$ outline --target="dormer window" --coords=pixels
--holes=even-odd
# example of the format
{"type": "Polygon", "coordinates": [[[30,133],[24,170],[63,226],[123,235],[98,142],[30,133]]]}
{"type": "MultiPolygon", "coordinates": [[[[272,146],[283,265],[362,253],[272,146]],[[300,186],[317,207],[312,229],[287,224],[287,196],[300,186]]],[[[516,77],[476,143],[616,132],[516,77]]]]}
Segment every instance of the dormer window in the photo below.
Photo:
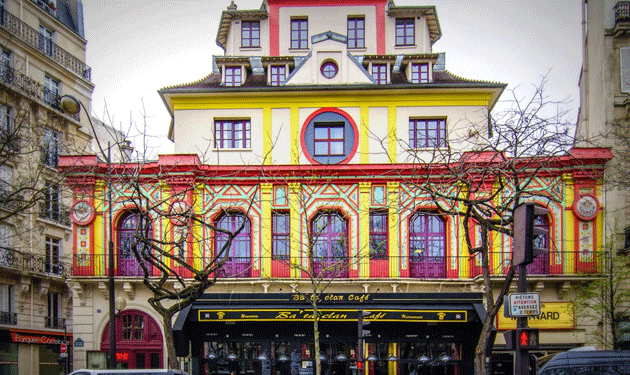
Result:
{"type": "Polygon", "coordinates": [[[244,48],[253,48],[260,47],[260,21],[242,21],[241,26],[241,46],[244,48]]]}
{"type": "Polygon", "coordinates": [[[411,65],[411,83],[429,83],[429,67],[428,63],[415,63],[411,65]]]}
{"type": "Polygon", "coordinates": [[[304,18],[300,18],[298,19],[291,19],[291,49],[308,49],[308,19],[304,18]]]}
{"type": "Polygon", "coordinates": [[[365,48],[365,21],[364,17],[348,17],[347,38],[348,48],[365,48]]]}
{"type": "Polygon", "coordinates": [[[241,69],[241,67],[226,67],[224,68],[225,72],[225,75],[224,80],[225,86],[240,86],[242,82],[241,69]]]}
{"type": "Polygon", "coordinates": [[[414,18],[396,18],[396,46],[411,46],[415,45],[415,29],[414,18]]]}
{"type": "Polygon", "coordinates": [[[376,64],[372,64],[372,75],[377,84],[387,84],[387,64],[381,63],[374,63],[376,64]]]}
{"type": "Polygon", "coordinates": [[[275,66],[270,66],[270,79],[269,81],[271,86],[279,86],[283,83],[286,78],[286,66],[282,65],[279,65],[275,66]]]}

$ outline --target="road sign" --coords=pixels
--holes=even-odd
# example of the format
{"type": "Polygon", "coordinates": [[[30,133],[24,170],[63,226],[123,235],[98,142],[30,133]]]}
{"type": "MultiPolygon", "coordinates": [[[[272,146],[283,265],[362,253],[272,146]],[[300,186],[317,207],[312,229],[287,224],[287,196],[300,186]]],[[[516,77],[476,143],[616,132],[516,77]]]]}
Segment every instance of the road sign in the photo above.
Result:
{"type": "Polygon", "coordinates": [[[540,293],[513,293],[508,295],[504,302],[504,312],[509,317],[520,317],[539,316],[541,312],[540,301],[540,293]]]}
{"type": "Polygon", "coordinates": [[[61,344],[60,345],[60,353],[63,353],[61,354],[67,353],[67,344],[63,343],[61,344]]]}

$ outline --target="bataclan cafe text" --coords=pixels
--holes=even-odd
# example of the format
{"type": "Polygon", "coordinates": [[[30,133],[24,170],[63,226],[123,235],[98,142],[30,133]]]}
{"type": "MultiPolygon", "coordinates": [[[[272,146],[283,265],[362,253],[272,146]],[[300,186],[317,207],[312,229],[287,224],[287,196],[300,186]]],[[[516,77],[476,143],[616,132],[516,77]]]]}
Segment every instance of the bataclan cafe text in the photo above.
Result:
{"type": "MultiPolygon", "coordinates": [[[[480,293],[330,293],[319,295],[317,306],[319,316],[320,356],[324,365],[323,374],[348,375],[356,374],[359,366],[369,375],[399,374],[408,375],[430,370],[420,368],[418,359],[424,355],[431,359],[432,370],[442,374],[473,373],[474,351],[486,313],[480,293]],[[358,325],[359,311],[365,311],[363,321],[368,322],[363,357],[371,360],[358,364],[358,325]]],[[[291,293],[272,293],[268,294],[205,294],[192,305],[180,312],[174,326],[177,352],[180,357],[191,357],[193,374],[218,375],[235,371],[240,375],[312,375],[315,355],[313,340],[313,310],[308,296],[291,293]]]]}

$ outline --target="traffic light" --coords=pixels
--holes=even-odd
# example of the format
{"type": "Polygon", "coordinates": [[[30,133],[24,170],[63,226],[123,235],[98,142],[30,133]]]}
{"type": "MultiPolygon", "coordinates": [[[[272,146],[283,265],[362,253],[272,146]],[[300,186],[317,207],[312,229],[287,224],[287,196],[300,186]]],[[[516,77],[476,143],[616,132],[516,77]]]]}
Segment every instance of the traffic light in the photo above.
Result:
{"type": "Polygon", "coordinates": [[[507,351],[508,350],[515,350],[516,348],[515,335],[516,331],[514,330],[508,330],[503,333],[507,351]]]}
{"type": "Polygon", "coordinates": [[[370,315],[372,313],[369,311],[365,311],[361,309],[358,309],[358,353],[357,360],[362,362],[363,358],[364,340],[365,336],[370,334],[369,330],[363,328],[371,323],[368,321],[364,321],[364,318],[370,315]]]}
{"type": "Polygon", "coordinates": [[[358,338],[361,339],[365,338],[365,337],[371,333],[371,331],[365,329],[365,326],[369,325],[370,323],[369,321],[365,321],[364,318],[370,315],[372,313],[369,311],[365,311],[359,308],[358,313],[358,338]]]}
{"type": "Polygon", "coordinates": [[[517,328],[516,333],[516,345],[518,349],[538,349],[539,345],[539,330],[535,328],[517,328]]]}
{"type": "Polygon", "coordinates": [[[531,202],[527,202],[518,206],[514,209],[513,222],[513,229],[514,233],[513,242],[513,260],[515,265],[526,265],[532,263],[534,258],[539,255],[547,252],[547,241],[541,240],[541,237],[548,236],[548,228],[534,225],[537,216],[547,216],[550,211],[531,202]]]}

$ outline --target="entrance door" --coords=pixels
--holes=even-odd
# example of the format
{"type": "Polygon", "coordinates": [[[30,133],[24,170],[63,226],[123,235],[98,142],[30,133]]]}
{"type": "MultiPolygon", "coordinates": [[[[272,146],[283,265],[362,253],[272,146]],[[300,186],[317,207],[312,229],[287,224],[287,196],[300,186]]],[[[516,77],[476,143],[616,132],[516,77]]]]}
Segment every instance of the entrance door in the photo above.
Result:
{"type": "MultiPolygon", "coordinates": [[[[163,340],[160,327],[154,319],[146,313],[131,309],[122,311],[116,321],[116,343],[117,351],[116,355],[117,363],[119,368],[141,369],[158,368],[162,368],[163,340]]],[[[106,352],[109,350],[109,325],[106,325],[101,340],[101,351],[106,352]]]]}

